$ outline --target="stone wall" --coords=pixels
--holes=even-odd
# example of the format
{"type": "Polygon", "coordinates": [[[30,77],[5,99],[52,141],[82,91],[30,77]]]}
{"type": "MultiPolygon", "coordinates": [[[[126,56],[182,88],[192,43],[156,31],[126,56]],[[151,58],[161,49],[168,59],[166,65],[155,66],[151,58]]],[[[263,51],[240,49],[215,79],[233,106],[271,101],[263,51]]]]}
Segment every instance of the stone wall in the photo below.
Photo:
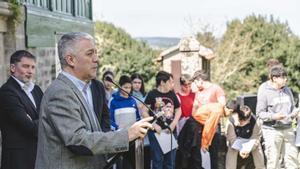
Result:
{"type": "MultiPolygon", "coordinates": [[[[7,69],[5,62],[6,58],[5,53],[5,45],[6,41],[5,40],[5,36],[8,30],[7,23],[7,21],[8,17],[12,15],[12,13],[9,9],[8,3],[2,0],[0,0],[0,85],[6,81],[6,67],[7,69]]],[[[0,168],[1,166],[1,156],[2,148],[1,131],[0,133],[0,168]]]]}
{"type": "MultiPolygon", "coordinates": [[[[1,71],[2,79],[1,77],[0,82],[1,86],[7,79],[9,75],[9,64],[10,56],[14,51],[22,49],[26,49],[25,44],[25,28],[24,23],[25,25],[25,20],[24,15],[25,17],[24,7],[19,7],[21,8],[20,21],[17,23],[12,20],[8,16],[3,20],[6,27],[6,31],[4,33],[3,31],[2,45],[0,40],[0,50],[1,54],[3,54],[1,60],[0,60],[2,67],[0,71],[1,71]],[[1,51],[2,47],[3,51],[1,51]]],[[[7,3],[3,2],[5,4],[8,6],[7,3]]],[[[1,5],[1,0],[0,2],[0,7],[1,5]]]]}
{"type": "Polygon", "coordinates": [[[6,72],[5,59],[4,55],[5,56],[4,52],[5,54],[4,50],[5,52],[4,45],[4,36],[2,31],[4,30],[2,29],[1,30],[1,26],[3,28],[3,26],[2,24],[5,22],[2,20],[1,21],[1,17],[0,15],[0,84],[1,84],[6,80],[5,75],[6,77],[6,72]]]}
{"type": "Polygon", "coordinates": [[[5,48],[6,50],[5,44],[7,43],[5,39],[7,34],[10,29],[8,26],[8,19],[12,14],[12,13],[9,9],[9,4],[6,2],[0,0],[0,85],[4,83],[6,80],[6,68],[7,68],[5,63],[6,61],[5,48]]]}
{"type": "Polygon", "coordinates": [[[168,71],[166,72],[171,72],[171,62],[174,60],[180,60],[181,62],[181,73],[184,74],[188,74],[192,76],[195,71],[201,69],[203,69],[202,64],[203,58],[198,55],[198,52],[178,52],[177,54],[173,55],[166,55],[163,61],[163,70],[168,71]]]}
{"type": "Polygon", "coordinates": [[[55,48],[38,48],[32,49],[33,48],[29,49],[28,50],[37,57],[36,77],[35,78],[36,84],[40,86],[44,92],[45,90],[55,78],[56,77],[55,74],[55,48]]]}

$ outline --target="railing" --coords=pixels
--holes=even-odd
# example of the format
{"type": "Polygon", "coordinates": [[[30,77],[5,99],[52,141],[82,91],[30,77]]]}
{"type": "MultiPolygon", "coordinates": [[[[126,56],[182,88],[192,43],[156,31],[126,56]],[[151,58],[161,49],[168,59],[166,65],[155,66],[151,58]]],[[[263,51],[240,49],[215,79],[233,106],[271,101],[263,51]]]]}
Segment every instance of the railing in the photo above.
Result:
{"type": "Polygon", "coordinates": [[[142,139],[137,139],[135,142],[135,163],[136,169],[144,169],[144,140],[142,139]]]}

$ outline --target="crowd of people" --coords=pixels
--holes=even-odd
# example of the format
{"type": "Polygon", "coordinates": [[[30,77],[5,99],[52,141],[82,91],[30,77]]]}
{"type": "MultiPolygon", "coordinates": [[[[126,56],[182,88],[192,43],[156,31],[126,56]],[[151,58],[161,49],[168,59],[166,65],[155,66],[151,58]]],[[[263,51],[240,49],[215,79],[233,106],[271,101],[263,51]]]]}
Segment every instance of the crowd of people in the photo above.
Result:
{"type": "Polygon", "coordinates": [[[86,33],[78,32],[63,34],[58,43],[58,53],[62,71],[44,93],[38,86],[33,83],[36,63],[36,57],[29,52],[24,50],[17,51],[11,55],[10,64],[11,75],[7,82],[0,88],[0,123],[2,138],[2,152],[1,169],[100,169],[104,168],[135,169],[142,164],[144,169],[201,169],[207,166],[212,169],[217,169],[220,163],[219,154],[221,138],[221,117],[227,117],[225,132],[227,143],[227,151],[225,165],[226,169],[278,169],[282,167],[293,169],[299,169],[298,150],[295,144],[296,137],[292,122],[298,117],[299,111],[295,106],[295,102],[291,91],[287,85],[287,73],[282,64],[273,59],[268,62],[269,79],[259,87],[257,97],[257,106],[255,112],[246,105],[241,105],[235,100],[226,100],[225,93],[219,85],[212,83],[206,71],[198,69],[193,75],[183,74],[179,78],[180,89],[175,91],[173,75],[165,71],[158,71],[155,77],[156,87],[146,93],[143,77],[139,74],[121,75],[118,84],[114,84],[115,74],[110,70],[105,71],[102,76],[102,82],[96,79],[99,63],[94,40],[92,36],[86,33]],[[162,141],[163,135],[174,137],[176,141],[168,150],[164,150],[162,141]],[[123,153],[113,166],[106,166],[110,158],[115,153],[123,153]],[[143,149],[143,159],[136,155],[137,148],[143,149]]]}

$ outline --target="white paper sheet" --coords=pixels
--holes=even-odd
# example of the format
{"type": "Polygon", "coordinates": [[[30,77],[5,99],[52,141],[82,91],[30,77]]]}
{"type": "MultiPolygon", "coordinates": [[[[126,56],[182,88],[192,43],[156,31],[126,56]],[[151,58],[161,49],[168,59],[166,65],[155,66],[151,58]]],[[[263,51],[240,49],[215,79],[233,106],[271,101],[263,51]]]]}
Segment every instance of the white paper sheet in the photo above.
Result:
{"type": "Polygon", "coordinates": [[[211,168],[210,153],[207,151],[203,151],[201,148],[200,152],[201,150],[202,165],[203,168],[206,169],[211,169],[211,168]]]}
{"type": "Polygon", "coordinates": [[[233,142],[232,148],[238,150],[242,152],[251,152],[252,149],[256,141],[255,139],[251,139],[237,138],[234,143],[233,142]]]}
{"type": "Polygon", "coordinates": [[[172,150],[178,147],[177,141],[174,136],[173,134],[168,133],[166,132],[168,131],[164,130],[159,134],[155,133],[155,136],[164,154],[165,154],[171,151],[171,135],[172,137],[172,150]]]}
{"type": "Polygon", "coordinates": [[[190,118],[188,117],[181,117],[177,124],[176,128],[177,132],[177,134],[178,136],[180,132],[183,127],[188,119],[190,118]]]}

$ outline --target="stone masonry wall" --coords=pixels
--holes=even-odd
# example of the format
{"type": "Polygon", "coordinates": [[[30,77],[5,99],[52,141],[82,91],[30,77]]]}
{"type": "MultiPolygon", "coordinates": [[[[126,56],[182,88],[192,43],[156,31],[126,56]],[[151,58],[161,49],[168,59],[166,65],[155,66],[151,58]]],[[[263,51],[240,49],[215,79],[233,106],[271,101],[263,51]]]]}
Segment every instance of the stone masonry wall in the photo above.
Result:
{"type": "Polygon", "coordinates": [[[55,48],[37,48],[33,49],[28,49],[28,51],[29,51],[36,56],[37,60],[36,74],[35,79],[35,83],[41,87],[43,91],[45,91],[55,77],[55,48]]]}

